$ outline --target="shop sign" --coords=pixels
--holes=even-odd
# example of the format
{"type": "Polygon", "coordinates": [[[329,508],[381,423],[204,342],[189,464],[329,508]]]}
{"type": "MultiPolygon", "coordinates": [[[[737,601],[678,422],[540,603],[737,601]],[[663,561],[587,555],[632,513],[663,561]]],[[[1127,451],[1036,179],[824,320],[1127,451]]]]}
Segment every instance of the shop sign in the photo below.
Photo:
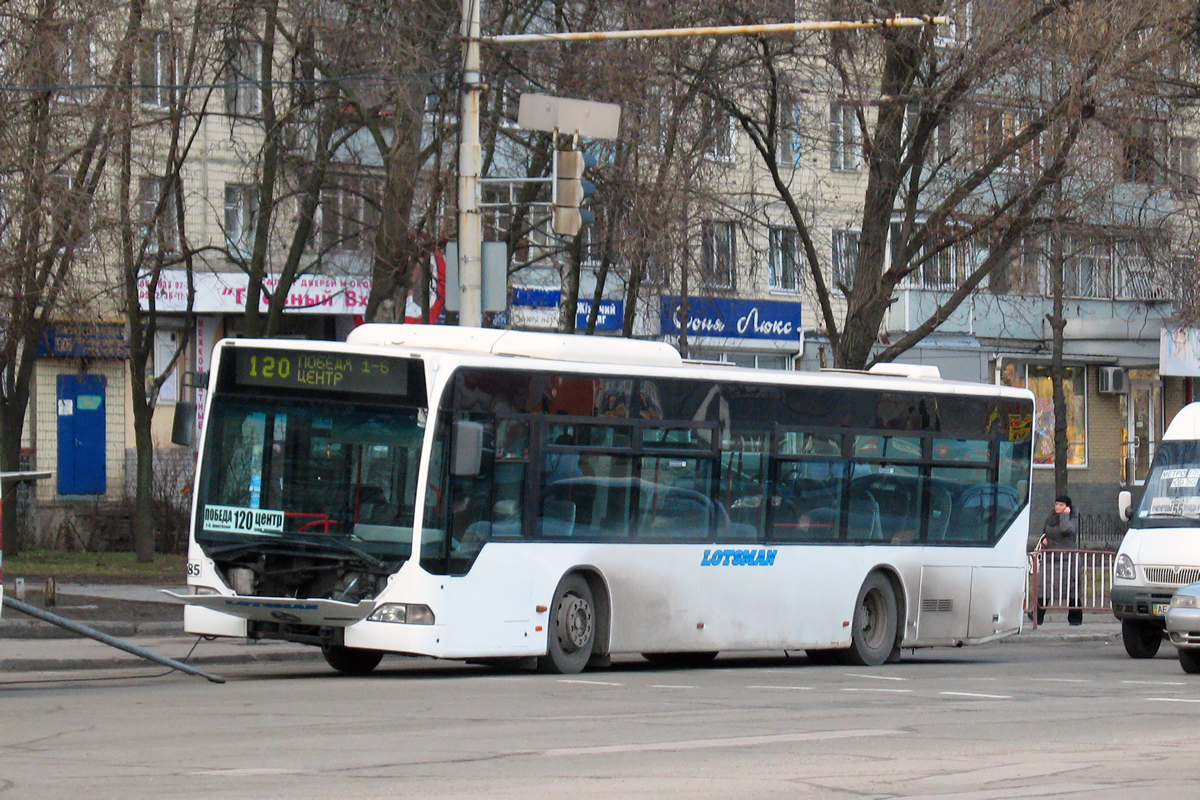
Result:
{"type": "MultiPolygon", "coordinates": [[[[513,287],[510,307],[513,324],[525,327],[552,328],[557,326],[557,310],[561,301],[561,290],[532,287],[513,287]]],[[[618,330],[622,327],[624,315],[624,300],[602,298],[597,316],[595,330],[618,330]]],[[[576,330],[586,330],[592,305],[592,299],[577,299],[577,309],[576,330]]]]}
{"type": "Polygon", "coordinates": [[[38,357],[77,357],[122,359],[129,357],[129,344],[124,323],[80,323],[70,324],[60,323],[47,325],[37,345],[36,352],[38,357]]]}
{"type": "MultiPolygon", "coordinates": [[[[322,275],[302,275],[294,281],[289,291],[285,307],[287,312],[344,315],[361,315],[366,309],[371,287],[371,278],[322,275]]],[[[192,312],[208,314],[234,314],[244,312],[250,277],[242,272],[228,273],[196,273],[193,277],[195,295],[192,312]]],[[[187,312],[187,272],[180,270],[166,270],[161,273],[156,293],[156,310],[162,312],[187,312]]],[[[139,281],[139,303],[142,310],[147,310],[149,301],[149,278],[139,281]]],[[[269,275],[264,280],[264,288],[269,294],[279,285],[279,275],[269,275]]],[[[260,309],[267,311],[268,302],[265,294],[259,301],[260,309]]]]}
{"type": "MultiPolygon", "coordinates": [[[[687,315],[687,329],[690,336],[729,339],[750,339],[784,341],[798,341],[801,333],[801,302],[793,302],[711,297],[693,297],[688,299],[687,315]]],[[[661,296],[661,325],[663,335],[678,335],[681,331],[681,299],[674,296],[661,296]]]]}

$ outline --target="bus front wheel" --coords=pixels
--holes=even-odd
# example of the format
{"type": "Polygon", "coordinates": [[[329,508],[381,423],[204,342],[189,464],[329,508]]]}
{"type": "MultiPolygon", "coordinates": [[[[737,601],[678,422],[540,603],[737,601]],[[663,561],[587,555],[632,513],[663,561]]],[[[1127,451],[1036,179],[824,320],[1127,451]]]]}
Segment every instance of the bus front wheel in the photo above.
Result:
{"type": "Polygon", "coordinates": [[[1139,620],[1127,620],[1122,620],[1122,638],[1124,646],[1129,656],[1136,659],[1146,659],[1153,658],[1158,652],[1163,636],[1163,629],[1156,624],[1139,620]]]}
{"type": "Polygon", "coordinates": [[[342,673],[354,675],[364,675],[370,673],[381,661],[383,653],[379,651],[348,647],[341,645],[323,645],[322,653],[329,666],[342,673]]]}
{"type": "Polygon", "coordinates": [[[852,665],[865,666],[879,666],[892,660],[898,648],[897,636],[898,624],[898,605],[894,589],[890,581],[880,573],[873,573],[868,576],[860,590],[854,612],[851,647],[844,652],[845,660],[852,665]]]}
{"type": "Polygon", "coordinates": [[[539,671],[555,674],[577,674],[585,668],[594,650],[596,628],[595,607],[591,590],[584,578],[576,573],[563,578],[556,590],[550,612],[547,654],[538,658],[539,671]]]}

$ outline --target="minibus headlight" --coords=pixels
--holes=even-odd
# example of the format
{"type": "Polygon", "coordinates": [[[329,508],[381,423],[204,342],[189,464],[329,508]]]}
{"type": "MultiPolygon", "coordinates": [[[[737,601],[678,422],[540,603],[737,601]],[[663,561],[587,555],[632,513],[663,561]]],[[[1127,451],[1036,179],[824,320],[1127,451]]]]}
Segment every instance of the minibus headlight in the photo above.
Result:
{"type": "Polygon", "coordinates": [[[1127,554],[1119,554],[1115,562],[1114,573],[1116,578],[1130,580],[1135,579],[1135,568],[1132,560],[1127,554]]]}
{"type": "Polygon", "coordinates": [[[416,604],[389,603],[380,606],[369,615],[368,620],[380,622],[422,625],[434,625],[434,614],[428,606],[416,604]]]}
{"type": "Polygon", "coordinates": [[[1170,605],[1174,608],[1195,609],[1200,608],[1200,596],[1192,594],[1186,594],[1178,591],[1172,598],[1170,605]]]}

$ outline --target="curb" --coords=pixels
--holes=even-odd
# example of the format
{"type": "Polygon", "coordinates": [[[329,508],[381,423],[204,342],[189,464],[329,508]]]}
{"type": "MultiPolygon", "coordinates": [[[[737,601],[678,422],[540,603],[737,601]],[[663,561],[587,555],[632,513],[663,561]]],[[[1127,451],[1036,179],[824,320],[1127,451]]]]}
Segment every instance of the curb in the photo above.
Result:
{"type": "MultiPolygon", "coordinates": [[[[185,635],[182,622],[166,622],[158,621],[144,622],[80,621],[80,623],[103,633],[120,638],[181,636],[185,635]]],[[[67,639],[80,638],[76,634],[45,621],[26,618],[0,620],[0,639],[67,639]]]]}
{"type": "MultiPolygon", "coordinates": [[[[25,658],[0,660],[0,672],[16,673],[25,672],[48,672],[148,668],[170,672],[175,670],[160,664],[131,655],[121,657],[77,659],[47,659],[25,658]]],[[[201,667],[258,663],[275,663],[322,660],[321,651],[315,648],[309,648],[312,652],[302,651],[239,655],[235,654],[192,657],[183,662],[191,666],[201,667]]]]}

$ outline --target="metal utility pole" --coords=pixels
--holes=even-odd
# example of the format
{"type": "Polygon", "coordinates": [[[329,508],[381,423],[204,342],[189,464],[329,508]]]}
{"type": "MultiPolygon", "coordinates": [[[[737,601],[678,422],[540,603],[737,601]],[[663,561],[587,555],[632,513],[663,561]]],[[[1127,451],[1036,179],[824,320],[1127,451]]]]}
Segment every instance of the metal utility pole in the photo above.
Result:
{"type": "Polygon", "coordinates": [[[669,38],[694,36],[758,35],[833,30],[856,30],[889,27],[914,27],[944,24],[950,20],[946,16],[896,17],[876,20],[807,22],[613,31],[575,32],[481,36],[479,0],[462,0],[463,67],[462,72],[462,100],[460,124],[458,241],[460,294],[459,325],[479,328],[482,324],[482,231],[478,194],[481,167],[480,132],[480,95],[482,88],[480,42],[499,45],[570,41],[669,38]]]}
{"type": "Polygon", "coordinates": [[[482,230],[478,185],[481,167],[480,124],[480,97],[482,88],[480,49],[480,0],[462,0],[463,59],[459,157],[458,270],[460,295],[459,326],[482,327],[482,230]]]}

